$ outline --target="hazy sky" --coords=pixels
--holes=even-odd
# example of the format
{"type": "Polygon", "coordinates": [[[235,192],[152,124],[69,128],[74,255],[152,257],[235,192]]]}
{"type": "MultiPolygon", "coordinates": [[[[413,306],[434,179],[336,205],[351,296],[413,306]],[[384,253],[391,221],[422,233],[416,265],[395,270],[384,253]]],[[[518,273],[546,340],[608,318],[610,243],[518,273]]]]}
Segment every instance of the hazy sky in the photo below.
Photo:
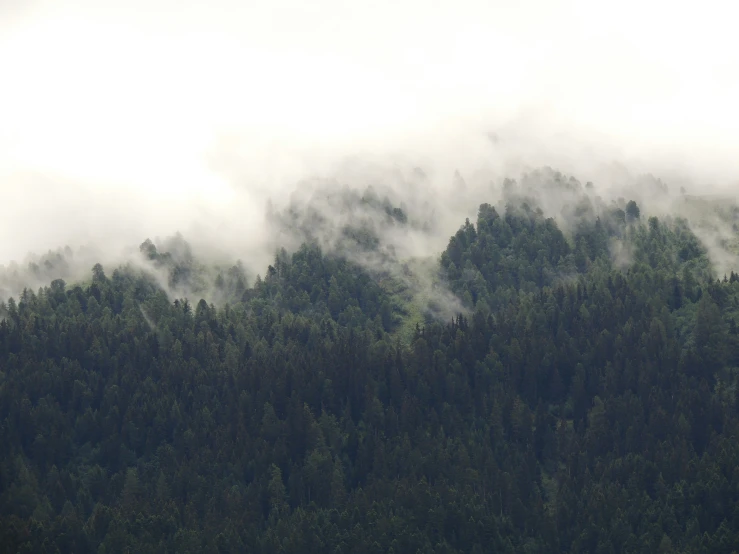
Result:
{"type": "Polygon", "coordinates": [[[279,195],[285,184],[343,154],[411,149],[447,158],[452,165],[465,154],[463,135],[498,127],[548,152],[568,141],[595,142],[616,156],[678,165],[700,176],[730,183],[739,181],[739,107],[739,36],[735,28],[739,10],[730,2],[540,0],[507,1],[303,1],[69,0],[0,0],[0,200],[0,262],[74,241],[138,240],[187,228],[193,222],[232,233],[258,233],[256,215],[263,211],[263,194],[279,195]],[[244,202],[241,190],[256,191],[251,202],[244,202]]]}

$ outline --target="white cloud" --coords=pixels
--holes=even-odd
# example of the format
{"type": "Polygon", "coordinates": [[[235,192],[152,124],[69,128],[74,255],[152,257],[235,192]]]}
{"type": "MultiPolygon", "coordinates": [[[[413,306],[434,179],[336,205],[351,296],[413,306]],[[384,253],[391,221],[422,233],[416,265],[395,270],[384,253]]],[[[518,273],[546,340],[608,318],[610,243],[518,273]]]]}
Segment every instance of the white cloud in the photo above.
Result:
{"type": "Polygon", "coordinates": [[[192,228],[250,234],[255,245],[265,196],[283,196],[305,172],[328,170],[339,157],[356,153],[378,159],[393,151],[415,156],[438,168],[441,183],[457,167],[490,166],[514,159],[552,162],[584,171],[615,158],[643,169],[666,170],[678,164],[693,177],[731,184],[739,179],[735,153],[739,143],[739,44],[732,26],[735,8],[728,2],[587,2],[583,0],[502,2],[464,1],[348,2],[328,0],[306,3],[292,0],[187,2],[168,0],[30,2],[22,9],[8,0],[0,6],[9,15],[0,25],[0,190],[5,208],[0,219],[0,260],[21,257],[28,249],[45,250],[64,243],[113,239],[135,243],[148,236],[192,228]],[[490,128],[505,136],[496,160],[478,136],[490,128]]]}

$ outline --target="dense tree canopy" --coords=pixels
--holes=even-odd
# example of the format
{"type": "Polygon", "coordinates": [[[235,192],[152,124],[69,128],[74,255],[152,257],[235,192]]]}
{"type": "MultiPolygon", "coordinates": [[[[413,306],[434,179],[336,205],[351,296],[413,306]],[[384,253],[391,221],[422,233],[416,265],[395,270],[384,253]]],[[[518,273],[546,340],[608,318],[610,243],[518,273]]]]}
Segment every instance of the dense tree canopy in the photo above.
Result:
{"type": "MultiPolygon", "coordinates": [[[[251,287],[239,266],[216,275],[223,305],[169,298],[155,278],[134,269],[93,267],[90,280],[78,285],[58,280],[35,292],[29,290],[0,306],[0,552],[292,552],[474,552],[739,552],[739,391],[736,368],[739,364],[739,278],[733,273],[720,281],[713,275],[705,249],[682,220],[646,219],[635,203],[602,209],[583,204],[566,230],[529,201],[510,201],[507,206],[481,205],[476,223],[466,221],[441,255],[439,272],[466,307],[454,320],[418,326],[407,341],[397,333],[406,312],[401,299],[364,268],[309,241],[290,254],[283,250],[251,287]]],[[[198,278],[198,265],[186,247],[163,253],[148,241],[140,249],[149,260],[168,268],[174,284],[198,278]]],[[[405,224],[405,213],[381,204],[392,221],[405,224]]],[[[372,248],[371,229],[360,239],[372,248]]]]}

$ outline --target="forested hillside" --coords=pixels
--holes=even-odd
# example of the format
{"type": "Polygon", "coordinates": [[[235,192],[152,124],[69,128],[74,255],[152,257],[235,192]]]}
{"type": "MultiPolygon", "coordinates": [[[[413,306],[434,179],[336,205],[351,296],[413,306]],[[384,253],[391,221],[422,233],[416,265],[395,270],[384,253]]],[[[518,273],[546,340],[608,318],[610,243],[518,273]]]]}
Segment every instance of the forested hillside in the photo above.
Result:
{"type": "MultiPolygon", "coordinates": [[[[317,215],[288,213],[278,218],[302,244],[289,251],[281,249],[263,274],[250,283],[242,266],[210,268],[193,256],[181,236],[163,252],[149,240],[140,245],[144,266],[93,267],[87,281],[65,283],[61,278],[0,305],[0,552],[151,553],[173,552],[350,553],[739,552],[739,275],[717,275],[707,249],[686,219],[652,216],[632,200],[606,202],[593,197],[578,182],[556,179],[551,186],[566,198],[566,218],[550,219],[526,186],[510,183],[502,203],[480,205],[476,221],[465,221],[435,263],[433,282],[458,297],[454,319],[420,301],[413,270],[382,244],[382,229],[355,218],[335,235],[341,249],[330,249],[309,232],[326,223],[317,215]],[[213,303],[170,296],[178,288],[218,290],[213,303]]],[[[347,201],[384,214],[384,227],[416,225],[398,205],[359,195],[347,201]]]]}

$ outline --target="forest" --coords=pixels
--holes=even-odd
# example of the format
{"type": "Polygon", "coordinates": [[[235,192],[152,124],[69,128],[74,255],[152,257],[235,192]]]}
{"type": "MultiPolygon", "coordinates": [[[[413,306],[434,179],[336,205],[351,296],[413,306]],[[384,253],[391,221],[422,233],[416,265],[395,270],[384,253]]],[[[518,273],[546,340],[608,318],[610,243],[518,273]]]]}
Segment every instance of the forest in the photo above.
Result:
{"type": "MultiPolygon", "coordinates": [[[[457,300],[448,316],[437,294],[419,295],[401,272],[383,270],[398,262],[409,275],[419,267],[393,258],[370,221],[345,225],[332,249],[310,234],[318,216],[287,211],[274,220],[298,240],[294,249],[278,249],[271,265],[252,280],[241,265],[214,269],[191,253],[181,237],[165,248],[145,239],[139,253],[148,266],[167,275],[168,284],[140,266],[93,267],[84,281],[56,279],[0,303],[0,552],[5,553],[395,553],[734,553],[739,545],[739,274],[718,274],[707,248],[684,217],[654,216],[632,199],[598,201],[586,186],[555,174],[549,187],[571,197],[566,220],[549,217],[522,183],[509,182],[503,200],[480,205],[476,219],[464,221],[433,262],[434,284],[457,300]],[[194,291],[212,281],[214,301],[167,292],[178,283],[194,291]],[[347,252],[362,252],[383,263],[368,265],[347,252]]],[[[357,193],[344,202],[361,203],[394,229],[414,225],[400,205],[357,193]]]]}

